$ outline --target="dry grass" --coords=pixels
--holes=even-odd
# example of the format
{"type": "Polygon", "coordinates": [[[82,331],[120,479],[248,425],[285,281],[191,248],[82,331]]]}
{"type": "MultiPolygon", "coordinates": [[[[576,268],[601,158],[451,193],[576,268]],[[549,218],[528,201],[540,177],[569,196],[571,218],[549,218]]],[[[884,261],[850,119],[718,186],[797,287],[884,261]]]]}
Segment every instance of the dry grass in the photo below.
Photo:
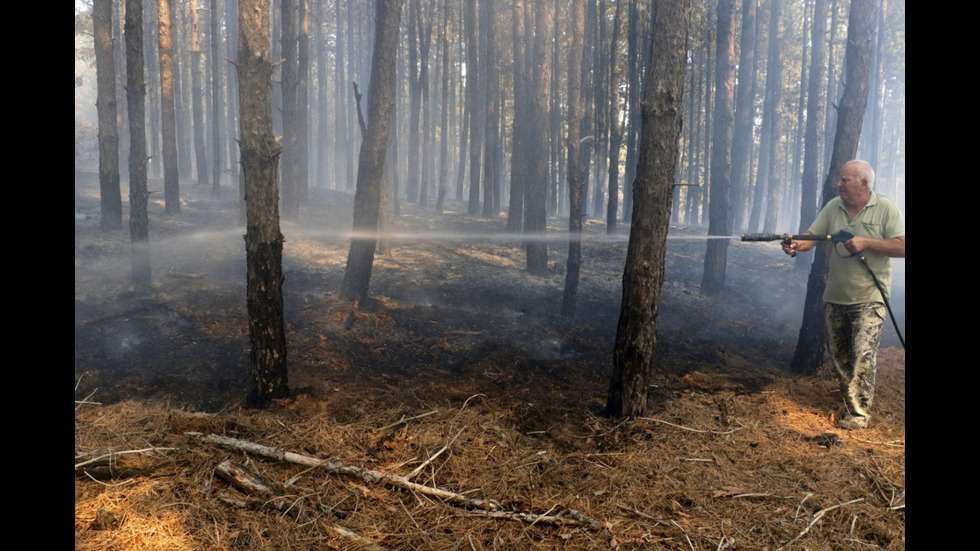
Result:
{"type": "MultiPolygon", "coordinates": [[[[75,485],[76,549],[356,549],[364,546],[334,530],[340,526],[384,548],[401,549],[715,549],[730,537],[736,549],[777,549],[803,531],[821,509],[857,499],[861,500],[826,513],[796,544],[796,549],[904,548],[905,441],[897,442],[891,422],[854,434],[832,429],[826,413],[812,406],[808,391],[826,394],[825,381],[786,379],[756,393],[707,392],[681,381],[657,416],[620,424],[604,418],[554,419],[545,431],[518,431],[520,412],[485,397],[411,422],[374,447],[378,429],[404,416],[405,408],[363,410],[354,421],[338,422],[322,402],[301,394],[268,410],[189,417],[159,403],[122,402],[107,406],[85,406],[76,413],[76,453],[172,446],[180,450],[119,457],[119,465],[154,466],[153,475],[102,483],[77,475],[75,485]],[[416,481],[502,502],[508,508],[537,514],[570,506],[603,523],[600,531],[485,519],[422,495],[288,464],[277,464],[201,444],[183,434],[187,431],[223,434],[310,455],[397,474],[407,474],[460,433],[451,448],[423,470],[416,481]],[[293,508],[285,514],[269,506],[252,509],[237,509],[217,499],[218,491],[237,492],[212,474],[216,465],[229,457],[279,486],[291,482],[284,494],[293,508]],[[101,530],[93,529],[100,508],[116,516],[117,524],[101,530]]],[[[890,364],[885,371],[904,369],[890,364]]]]}

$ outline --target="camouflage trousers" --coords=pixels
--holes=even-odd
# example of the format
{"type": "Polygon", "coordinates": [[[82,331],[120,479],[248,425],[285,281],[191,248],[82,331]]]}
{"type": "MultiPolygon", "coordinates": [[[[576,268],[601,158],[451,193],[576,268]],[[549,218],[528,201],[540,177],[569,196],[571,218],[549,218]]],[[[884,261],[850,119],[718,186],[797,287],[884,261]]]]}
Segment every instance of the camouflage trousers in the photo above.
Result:
{"type": "Polygon", "coordinates": [[[847,409],[851,416],[858,418],[865,423],[870,419],[870,410],[874,394],[877,352],[879,347],[886,309],[883,303],[875,302],[851,305],[826,304],[826,317],[829,349],[847,409]]]}

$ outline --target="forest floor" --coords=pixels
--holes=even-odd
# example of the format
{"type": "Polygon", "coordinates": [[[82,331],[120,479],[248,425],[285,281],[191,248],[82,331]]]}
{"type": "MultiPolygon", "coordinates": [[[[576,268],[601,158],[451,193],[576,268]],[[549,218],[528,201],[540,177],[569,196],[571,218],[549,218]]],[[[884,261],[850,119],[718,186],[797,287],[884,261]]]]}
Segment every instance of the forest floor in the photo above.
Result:
{"type": "MultiPolygon", "coordinates": [[[[249,367],[243,230],[230,186],[215,200],[204,187],[184,186],[181,214],[163,215],[161,183],[151,181],[150,220],[154,287],[143,295],[131,290],[128,231],[100,232],[97,176],[76,173],[75,194],[75,549],[520,549],[817,550],[905,548],[905,354],[888,325],[879,363],[875,416],[869,429],[849,433],[833,425],[842,405],[828,364],[812,377],[786,371],[798,333],[806,278],[774,244],[731,243],[726,295],[712,300],[699,295],[704,249],[703,229],[672,227],[670,244],[660,316],[660,376],[646,417],[624,422],[603,416],[619,307],[627,234],[607,240],[604,223],[587,223],[578,314],[570,320],[559,316],[567,242],[549,242],[550,277],[528,276],[519,238],[503,235],[505,218],[483,219],[403,205],[390,255],[376,258],[369,299],[358,306],[353,328],[344,328],[352,307],[337,296],[347,255],[352,195],[313,189],[297,222],[284,222],[284,293],[291,395],[262,411],[243,409],[249,367]],[[187,432],[227,436],[348,465],[405,476],[420,484],[498,502],[500,509],[548,517],[500,519],[411,490],[217,447],[187,432]],[[217,466],[229,458],[270,484],[273,494],[245,496],[217,474],[217,466]],[[111,461],[77,467],[83,460],[111,454],[111,461]],[[571,509],[597,522],[582,527],[571,509]],[[445,231],[466,233],[461,239],[435,235],[445,231]]],[[[895,292],[904,304],[904,260],[895,292]]],[[[549,219],[550,230],[564,231],[567,220],[549,219]]]]}

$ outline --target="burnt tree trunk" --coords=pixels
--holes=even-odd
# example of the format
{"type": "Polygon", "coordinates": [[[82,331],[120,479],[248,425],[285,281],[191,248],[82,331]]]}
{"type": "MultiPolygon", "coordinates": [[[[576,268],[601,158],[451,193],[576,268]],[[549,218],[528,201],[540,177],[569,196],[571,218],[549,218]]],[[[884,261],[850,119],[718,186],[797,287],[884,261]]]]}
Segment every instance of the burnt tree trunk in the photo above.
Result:
{"type": "Polygon", "coordinates": [[[642,105],[643,126],[637,177],[633,190],[634,198],[632,225],[623,280],[623,294],[614,352],[612,374],[607,404],[607,412],[616,417],[640,415],[645,411],[649,388],[654,374],[654,357],[657,346],[656,326],[659,300],[663,282],[666,243],[682,122],[682,106],[690,6],[688,0],[662,0],[657,3],[653,24],[650,68],[642,105]]]}
{"type": "Polygon", "coordinates": [[[117,111],[115,73],[112,38],[112,0],[95,0],[92,11],[97,75],[98,97],[97,101],[98,121],[99,152],[100,206],[100,228],[105,231],[122,229],[122,210],[119,165],[119,139],[117,123],[117,111]]]}
{"type": "MultiPolygon", "coordinates": [[[[846,50],[845,85],[838,108],[837,126],[833,149],[823,190],[822,204],[826,205],[836,194],[836,181],[842,166],[856,155],[868,98],[870,64],[873,23],[877,0],[853,0],[850,9],[846,50]]],[[[823,294],[826,287],[831,247],[826,243],[821,243],[815,250],[815,255],[808,282],[803,321],[790,370],[799,373],[813,373],[822,363],[827,340],[825,324],[823,294]]]]}
{"type": "Polygon", "coordinates": [[[240,0],[239,15],[240,32],[237,69],[240,93],[240,142],[247,214],[246,234],[247,286],[247,301],[251,350],[251,386],[247,403],[252,406],[263,407],[272,399],[288,396],[287,367],[287,353],[284,326],[282,290],[283,277],[281,264],[283,240],[279,225],[278,163],[281,151],[273,133],[272,110],[272,64],[270,55],[271,41],[269,26],[270,7],[269,0],[240,0]]]}
{"type": "Polygon", "coordinates": [[[568,123],[567,156],[570,215],[569,213],[569,238],[567,268],[561,310],[561,316],[571,317],[575,315],[577,294],[581,264],[581,236],[583,224],[584,208],[583,194],[587,178],[588,165],[582,162],[581,130],[584,108],[582,94],[582,84],[584,40],[584,0],[574,0],[571,29],[572,39],[569,57],[568,88],[568,123]]]}
{"type": "MultiPolygon", "coordinates": [[[[734,120],[734,94],[735,78],[734,55],[734,0],[719,0],[717,17],[716,78],[716,84],[711,155],[709,235],[726,236],[732,232],[730,198],[731,176],[731,162],[734,120]]],[[[712,296],[720,295],[724,289],[729,239],[708,239],[701,289],[702,294],[712,296]]]]}
{"type": "Polygon", "coordinates": [[[364,138],[359,155],[354,207],[353,234],[340,295],[349,300],[363,300],[367,296],[377,241],[377,235],[384,168],[390,128],[391,112],[394,106],[395,71],[402,0],[376,0],[375,31],[368,98],[368,119],[364,138]]]}
{"type": "Polygon", "coordinates": [[[130,228],[132,247],[132,281],[137,289],[147,289],[151,282],[150,254],[149,249],[147,204],[148,200],[147,177],[147,161],[145,127],[145,94],[143,47],[143,25],[142,0],[126,0],[125,31],[127,81],[126,82],[130,145],[128,161],[130,189],[130,228]]]}

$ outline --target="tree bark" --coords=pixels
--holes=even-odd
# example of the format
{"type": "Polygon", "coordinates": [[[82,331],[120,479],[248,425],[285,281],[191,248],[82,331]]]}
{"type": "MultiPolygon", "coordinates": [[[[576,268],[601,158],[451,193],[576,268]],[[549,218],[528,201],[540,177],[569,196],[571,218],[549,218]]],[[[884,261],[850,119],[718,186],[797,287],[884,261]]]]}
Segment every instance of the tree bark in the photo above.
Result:
{"type": "Polygon", "coordinates": [[[607,404],[608,413],[617,417],[639,415],[645,411],[649,387],[654,373],[654,357],[657,346],[656,328],[659,300],[663,282],[667,234],[679,147],[678,141],[682,122],[682,107],[690,6],[688,0],[663,0],[657,3],[652,32],[653,40],[648,81],[644,92],[642,141],[636,182],[634,186],[634,211],[623,281],[623,294],[613,359],[613,368],[607,404]]]}
{"type": "MultiPolygon", "coordinates": [[[[729,198],[731,183],[731,161],[734,124],[734,89],[735,83],[734,50],[734,0],[719,0],[717,18],[715,81],[716,85],[711,156],[711,167],[709,235],[726,236],[731,234],[731,209],[729,198]]],[[[716,296],[723,292],[726,277],[727,255],[729,239],[708,239],[701,289],[703,295],[716,296]]]]}
{"type": "Polygon", "coordinates": [[[365,136],[359,153],[357,183],[355,195],[353,229],[355,234],[352,239],[340,295],[349,300],[363,300],[367,296],[377,241],[381,189],[390,127],[390,113],[394,106],[395,68],[402,0],[376,0],[375,31],[368,98],[368,118],[365,136]]]}
{"type": "Polygon", "coordinates": [[[584,108],[582,94],[582,83],[584,40],[584,0],[573,0],[571,29],[572,39],[569,57],[568,90],[568,109],[567,166],[570,211],[569,218],[569,238],[567,268],[561,310],[561,316],[573,317],[576,309],[577,293],[581,263],[581,237],[584,213],[583,193],[587,179],[588,166],[583,166],[581,151],[582,147],[581,130],[584,108]]]}
{"type": "MultiPolygon", "coordinates": [[[[868,98],[870,63],[873,23],[877,0],[853,0],[850,9],[846,50],[845,85],[838,109],[838,119],[832,155],[823,189],[823,206],[836,195],[836,182],[842,166],[856,155],[868,98]]],[[[821,243],[815,250],[815,258],[809,274],[803,321],[790,370],[799,373],[813,373],[822,363],[827,340],[824,313],[823,293],[826,287],[831,247],[826,243],[821,243]]]]}
{"type": "Polygon", "coordinates": [[[296,195],[297,209],[299,204],[305,203],[308,197],[309,185],[309,126],[310,114],[309,103],[310,59],[309,0],[298,0],[297,75],[296,108],[296,150],[294,191],[296,195]]]}
{"type": "Polygon", "coordinates": [[[480,87],[483,91],[484,125],[483,190],[483,199],[482,216],[486,217],[497,216],[494,207],[497,154],[499,147],[499,117],[498,108],[499,83],[497,79],[496,63],[493,0],[483,0],[480,17],[481,23],[481,56],[480,87]]]}
{"type": "Polygon", "coordinates": [[[524,231],[532,238],[525,240],[527,271],[534,275],[547,275],[547,244],[541,237],[546,230],[546,206],[548,187],[548,169],[549,159],[546,153],[549,149],[547,129],[549,110],[549,86],[551,66],[551,41],[554,36],[553,19],[549,16],[553,9],[553,0],[537,0],[535,20],[536,29],[534,50],[536,63],[534,67],[533,100],[533,112],[528,144],[533,155],[529,164],[530,171],[525,186],[525,202],[524,231]]]}
{"type": "Polygon", "coordinates": [[[281,149],[273,133],[272,110],[272,83],[271,40],[269,28],[270,0],[240,0],[239,19],[240,34],[237,66],[240,92],[241,152],[247,213],[246,235],[247,285],[247,300],[251,349],[251,386],[248,398],[248,405],[262,408],[272,399],[288,396],[287,353],[284,326],[282,290],[283,277],[281,264],[283,240],[279,225],[278,165],[281,149]]]}
{"type": "Polygon", "coordinates": [[[191,16],[191,27],[190,50],[191,55],[192,103],[193,129],[196,169],[198,185],[208,186],[209,180],[205,136],[204,104],[203,53],[200,44],[200,26],[197,0],[190,0],[189,8],[191,16]]]}
{"type": "MultiPolygon", "coordinates": [[[[823,75],[822,71],[826,55],[826,39],[828,10],[826,0],[816,0],[812,30],[812,46],[808,85],[806,126],[805,131],[801,199],[800,233],[804,232],[816,217],[820,141],[819,132],[823,125],[823,108],[822,103],[823,75]]],[[[806,266],[809,259],[806,255],[797,258],[797,266],[806,266]]]]}
{"type": "Polygon", "coordinates": [[[95,0],[92,13],[97,74],[97,98],[99,150],[100,208],[100,226],[102,230],[108,231],[122,228],[122,211],[119,166],[119,139],[117,122],[116,84],[112,37],[112,0],[95,0]]]}
{"type": "Polygon", "coordinates": [[[480,190],[482,171],[482,162],[483,146],[486,112],[485,108],[486,96],[483,86],[479,65],[479,52],[477,32],[478,22],[476,8],[477,0],[467,0],[465,10],[467,72],[466,76],[467,106],[470,121],[469,132],[469,187],[467,211],[471,216],[480,213],[480,190]]]}
{"type": "Polygon", "coordinates": [[[130,189],[130,229],[132,245],[132,280],[137,290],[146,290],[151,282],[150,253],[149,249],[147,204],[148,200],[147,179],[147,161],[145,127],[145,94],[143,44],[143,25],[142,0],[126,0],[125,29],[127,79],[127,105],[129,124],[130,146],[128,161],[130,189]]]}
{"type": "Polygon", "coordinates": [[[758,0],[744,0],[742,15],[742,27],[740,41],[740,57],[737,83],[736,116],[733,137],[731,187],[731,204],[733,208],[733,227],[741,230],[745,217],[745,199],[749,196],[751,175],[750,164],[755,114],[754,101],[756,82],[756,68],[757,60],[755,53],[757,46],[756,19],[758,0]]]}
{"type": "Polygon", "coordinates": [[[508,232],[516,232],[522,228],[524,215],[524,181],[526,176],[527,158],[527,129],[528,121],[527,92],[528,80],[526,75],[524,46],[525,42],[524,0],[514,0],[512,14],[513,46],[513,95],[514,113],[512,127],[512,145],[509,204],[506,228],[508,232]]]}
{"type": "Polygon", "coordinates": [[[437,190],[436,212],[441,214],[443,211],[448,182],[448,147],[450,130],[448,121],[450,105],[449,95],[450,87],[450,73],[449,28],[450,24],[449,7],[449,0],[445,0],[443,8],[443,20],[440,31],[440,38],[442,53],[442,76],[440,126],[441,132],[439,162],[439,172],[437,190]]]}
{"type": "Polygon", "coordinates": [[[165,213],[172,214],[180,212],[178,161],[176,139],[176,117],[174,87],[174,74],[173,49],[171,20],[172,0],[160,0],[158,7],[158,29],[161,97],[163,152],[165,213]]]}
{"type": "Polygon", "coordinates": [[[299,143],[298,132],[298,57],[296,5],[297,0],[281,0],[281,43],[282,51],[281,74],[282,112],[282,159],[281,176],[282,198],[282,216],[287,219],[297,219],[299,207],[298,182],[299,171],[298,150],[299,143]]]}
{"type": "Polygon", "coordinates": [[[221,67],[225,62],[220,55],[220,21],[217,0],[210,0],[210,15],[211,74],[212,100],[212,115],[211,119],[212,135],[212,197],[220,197],[220,185],[222,164],[221,153],[223,147],[221,137],[223,107],[222,103],[224,94],[221,73],[221,67]]]}
{"type": "Polygon", "coordinates": [[[617,226],[619,191],[618,181],[619,175],[619,162],[622,137],[622,126],[619,121],[619,58],[619,45],[624,11],[623,6],[626,0],[618,0],[616,6],[610,51],[609,106],[609,161],[608,174],[607,225],[607,233],[612,234],[616,232],[617,226]]]}

